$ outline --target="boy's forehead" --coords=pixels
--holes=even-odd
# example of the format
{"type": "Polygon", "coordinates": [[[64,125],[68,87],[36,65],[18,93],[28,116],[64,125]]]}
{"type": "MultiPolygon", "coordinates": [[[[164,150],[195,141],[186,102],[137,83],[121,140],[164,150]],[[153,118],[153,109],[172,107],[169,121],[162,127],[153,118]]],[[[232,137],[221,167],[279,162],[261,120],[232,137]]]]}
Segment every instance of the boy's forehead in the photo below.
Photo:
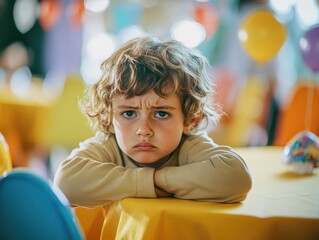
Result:
{"type": "Polygon", "coordinates": [[[140,96],[135,96],[132,98],[125,98],[125,96],[121,95],[115,97],[112,102],[114,106],[122,105],[129,106],[133,106],[148,105],[153,106],[171,104],[173,104],[180,103],[176,94],[172,94],[166,97],[162,97],[158,95],[153,91],[152,91],[148,93],[140,96]]]}

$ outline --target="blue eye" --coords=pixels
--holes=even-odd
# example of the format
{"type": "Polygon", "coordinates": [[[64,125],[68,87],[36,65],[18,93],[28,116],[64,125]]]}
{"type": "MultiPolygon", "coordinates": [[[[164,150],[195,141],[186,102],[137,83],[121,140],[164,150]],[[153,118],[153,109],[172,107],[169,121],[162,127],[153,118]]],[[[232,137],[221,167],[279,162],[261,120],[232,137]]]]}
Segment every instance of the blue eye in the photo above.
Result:
{"type": "Polygon", "coordinates": [[[170,114],[164,111],[158,111],[155,113],[155,117],[162,119],[165,119],[170,117],[170,114]]]}
{"type": "Polygon", "coordinates": [[[136,117],[136,113],[133,111],[124,111],[126,112],[122,112],[121,115],[124,116],[124,117],[129,119],[132,118],[136,117]]]}

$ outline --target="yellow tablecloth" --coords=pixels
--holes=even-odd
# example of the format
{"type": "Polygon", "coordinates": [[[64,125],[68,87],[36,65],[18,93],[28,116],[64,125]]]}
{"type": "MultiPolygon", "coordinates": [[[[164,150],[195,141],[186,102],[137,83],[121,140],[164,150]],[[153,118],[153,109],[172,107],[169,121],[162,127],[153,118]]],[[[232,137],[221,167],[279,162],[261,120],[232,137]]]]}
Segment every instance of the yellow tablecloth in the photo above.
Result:
{"type": "Polygon", "coordinates": [[[223,204],[174,199],[136,199],[130,198],[115,202],[108,210],[104,222],[100,239],[143,239],[147,240],[158,239],[197,239],[201,240],[208,239],[221,240],[234,239],[256,240],[293,239],[312,240],[319,239],[319,173],[317,168],[312,175],[301,176],[289,172],[289,168],[281,162],[282,148],[263,147],[261,148],[243,148],[237,150],[245,159],[252,172],[253,178],[253,188],[244,202],[235,204],[223,204]]]}

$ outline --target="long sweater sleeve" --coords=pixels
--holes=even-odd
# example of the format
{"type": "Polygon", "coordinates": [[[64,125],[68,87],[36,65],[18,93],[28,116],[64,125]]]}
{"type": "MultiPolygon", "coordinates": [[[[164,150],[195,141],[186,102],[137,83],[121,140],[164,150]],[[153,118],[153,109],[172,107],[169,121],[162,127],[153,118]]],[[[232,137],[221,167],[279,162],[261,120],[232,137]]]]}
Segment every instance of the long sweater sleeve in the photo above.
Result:
{"type": "Polygon", "coordinates": [[[173,193],[176,198],[200,200],[208,200],[218,202],[236,202],[244,200],[251,187],[252,182],[249,171],[243,159],[230,148],[225,146],[218,146],[205,134],[193,136],[184,136],[179,146],[167,161],[156,169],[152,167],[139,167],[128,158],[119,148],[114,136],[105,139],[105,135],[98,134],[96,136],[81,143],[79,148],[73,150],[68,158],[61,163],[55,175],[54,184],[61,189],[68,199],[72,206],[83,206],[92,207],[129,197],[138,197],[157,198],[154,185],[168,192],[173,193]]]}
{"type": "Polygon", "coordinates": [[[236,202],[244,200],[251,187],[252,183],[251,176],[244,160],[229,147],[225,146],[219,146],[213,143],[213,141],[207,137],[190,138],[185,141],[180,151],[179,162],[179,166],[167,166],[155,172],[155,184],[162,189],[168,192],[174,193],[175,197],[185,199],[208,200],[219,202],[236,202]]]}
{"type": "Polygon", "coordinates": [[[154,169],[150,168],[136,168],[124,167],[120,165],[121,155],[113,138],[103,144],[98,142],[94,137],[80,144],[80,148],[73,150],[69,157],[61,163],[55,175],[54,184],[59,187],[68,199],[72,206],[95,206],[102,205],[108,202],[128,197],[156,197],[154,189],[154,169]]]}

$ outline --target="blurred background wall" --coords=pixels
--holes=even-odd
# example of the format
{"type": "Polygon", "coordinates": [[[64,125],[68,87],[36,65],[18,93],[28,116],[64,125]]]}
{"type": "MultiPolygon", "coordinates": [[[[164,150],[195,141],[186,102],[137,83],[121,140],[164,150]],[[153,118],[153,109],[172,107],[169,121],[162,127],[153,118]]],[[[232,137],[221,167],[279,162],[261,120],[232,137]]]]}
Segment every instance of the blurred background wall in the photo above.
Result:
{"type": "MultiPolygon", "coordinates": [[[[87,121],[79,109],[78,100],[85,87],[97,81],[100,75],[100,64],[127,40],[140,36],[150,35],[162,39],[174,39],[184,42],[187,46],[199,49],[208,59],[212,66],[212,79],[216,84],[216,93],[213,100],[222,106],[225,113],[218,126],[211,123],[205,129],[218,144],[226,144],[234,147],[271,145],[284,146],[292,136],[302,130],[307,129],[319,135],[318,79],[317,66],[309,65],[302,56],[301,40],[309,30],[319,25],[319,0],[274,0],[270,1],[222,0],[85,0],[0,0],[0,131],[8,142],[14,166],[18,167],[23,166],[45,169],[45,174],[51,177],[60,161],[81,141],[93,135],[87,121]],[[250,26],[242,24],[258,10],[269,10],[273,16],[258,15],[259,20],[250,20],[250,26]],[[259,37],[263,47],[258,48],[244,40],[259,37]],[[263,61],[256,57],[255,53],[264,56],[263,61]],[[276,51],[271,50],[274,45],[280,46],[276,51]],[[267,31],[264,37],[262,30],[267,31]]],[[[309,54],[308,58],[318,59],[319,47],[309,54]]],[[[318,41],[318,34],[309,40],[314,42],[318,41]]]]}

